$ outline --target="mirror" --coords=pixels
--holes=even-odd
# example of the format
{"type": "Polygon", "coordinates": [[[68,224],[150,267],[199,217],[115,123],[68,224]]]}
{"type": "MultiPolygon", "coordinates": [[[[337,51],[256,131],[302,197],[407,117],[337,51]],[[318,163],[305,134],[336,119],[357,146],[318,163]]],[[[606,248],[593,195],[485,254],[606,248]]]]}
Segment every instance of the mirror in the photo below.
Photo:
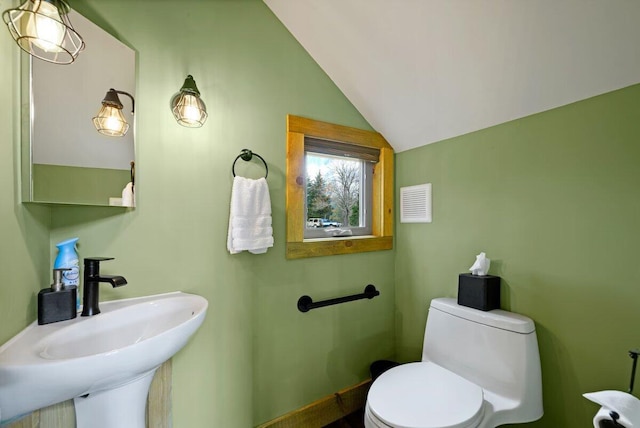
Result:
{"type": "Polygon", "coordinates": [[[74,62],[68,65],[56,65],[22,54],[22,160],[23,202],[33,202],[77,205],[122,206],[123,190],[133,179],[135,157],[134,136],[135,127],[131,101],[127,96],[119,98],[123,105],[122,113],[131,127],[123,137],[111,137],[98,133],[92,121],[100,109],[102,100],[110,88],[129,93],[135,98],[135,51],[122,43],[72,9],[68,15],[72,23],[87,45],[74,62]]]}

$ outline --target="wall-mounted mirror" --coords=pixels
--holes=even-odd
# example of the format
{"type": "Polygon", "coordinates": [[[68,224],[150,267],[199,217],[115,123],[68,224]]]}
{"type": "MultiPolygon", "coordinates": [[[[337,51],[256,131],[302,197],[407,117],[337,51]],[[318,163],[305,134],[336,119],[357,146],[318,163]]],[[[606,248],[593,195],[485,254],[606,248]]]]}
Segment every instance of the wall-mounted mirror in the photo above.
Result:
{"type": "Polygon", "coordinates": [[[71,65],[55,65],[23,54],[22,65],[22,190],[23,202],[31,202],[82,205],[122,206],[123,191],[132,180],[132,164],[135,160],[134,134],[135,130],[131,101],[128,97],[121,98],[123,106],[122,112],[130,126],[124,137],[111,137],[98,133],[92,121],[100,109],[102,100],[110,88],[127,92],[135,97],[135,51],[130,48],[72,9],[68,15],[74,27],[84,40],[86,47],[71,65]]]}

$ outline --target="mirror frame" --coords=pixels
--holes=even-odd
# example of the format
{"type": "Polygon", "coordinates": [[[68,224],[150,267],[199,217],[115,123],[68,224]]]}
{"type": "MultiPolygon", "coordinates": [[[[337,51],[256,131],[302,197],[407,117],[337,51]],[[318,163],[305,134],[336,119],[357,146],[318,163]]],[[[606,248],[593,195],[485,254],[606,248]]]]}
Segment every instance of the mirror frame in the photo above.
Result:
{"type": "MultiPolygon", "coordinates": [[[[36,199],[34,180],[34,149],[33,145],[34,133],[34,102],[32,90],[34,86],[33,77],[33,61],[41,61],[20,50],[19,66],[20,88],[20,156],[21,202],[26,203],[33,203],[51,205],[94,206],[121,208],[134,208],[111,203],[107,198],[104,203],[93,200],[83,200],[71,198],[67,200],[60,198],[48,200],[36,199]]],[[[101,31],[133,52],[134,58],[134,66],[133,70],[135,85],[132,94],[136,98],[137,86],[137,51],[121,41],[116,37],[73,9],[74,14],[80,15],[101,31]]],[[[133,154],[134,162],[137,156],[136,141],[136,116],[129,116],[130,108],[130,99],[125,99],[124,106],[130,125],[129,133],[132,133],[133,154]]],[[[107,175],[130,175],[133,179],[134,166],[129,171],[122,169],[104,168],[103,173],[107,175]]],[[[120,199],[124,185],[113,186],[113,192],[109,191],[110,199],[120,199]]],[[[80,189],[90,178],[91,173],[90,169],[102,169],[98,167],[81,167],[77,169],[86,169],[87,177],[77,181],[80,189]]],[[[98,112],[102,98],[95,99],[95,112],[91,111],[91,115],[98,112]]],[[[104,137],[95,130],[96,138],[110,138],[115,140],[119,137],[104,137]]],[[[105,94],[111,88],[107,84],[104,89],[105,94]]],[[[55,65],[55,67],[65,67],[65,65],[55,65]]],[[[61,165],[61,167],[73,167],[69,165],[61,165]]],[[[97,184],[103,181],[96,179],[97,184]]]]}

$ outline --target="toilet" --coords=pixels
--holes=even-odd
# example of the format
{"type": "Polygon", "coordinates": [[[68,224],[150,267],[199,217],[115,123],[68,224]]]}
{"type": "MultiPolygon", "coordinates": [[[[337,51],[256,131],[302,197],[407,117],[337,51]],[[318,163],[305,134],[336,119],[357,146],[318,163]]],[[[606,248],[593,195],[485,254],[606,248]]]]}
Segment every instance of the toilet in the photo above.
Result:
{"type": "Polygon", "coordinates": [[[452,298],[438,298],[431,301],[427,320],[421,361],[397,366],[380,375],[373,383],[368,393],[365,411],[365,428],[494,428],[500,425],[535,421],[543,416],[541,373],[538,346],[534,322],[525,316],[501,310],[485,312],[460,305],[452,298]]]}

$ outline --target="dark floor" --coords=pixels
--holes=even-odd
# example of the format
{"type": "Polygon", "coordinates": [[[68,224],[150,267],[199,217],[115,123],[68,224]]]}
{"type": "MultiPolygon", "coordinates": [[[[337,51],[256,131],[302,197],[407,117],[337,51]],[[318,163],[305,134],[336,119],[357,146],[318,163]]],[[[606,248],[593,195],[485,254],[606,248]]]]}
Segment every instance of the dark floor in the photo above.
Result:
{"type": "Polygon", "coordinates": [[[322,428],[364,428],[364,410],[362,409],[348,415],[344,418],[328,425],[322,428]]]}

